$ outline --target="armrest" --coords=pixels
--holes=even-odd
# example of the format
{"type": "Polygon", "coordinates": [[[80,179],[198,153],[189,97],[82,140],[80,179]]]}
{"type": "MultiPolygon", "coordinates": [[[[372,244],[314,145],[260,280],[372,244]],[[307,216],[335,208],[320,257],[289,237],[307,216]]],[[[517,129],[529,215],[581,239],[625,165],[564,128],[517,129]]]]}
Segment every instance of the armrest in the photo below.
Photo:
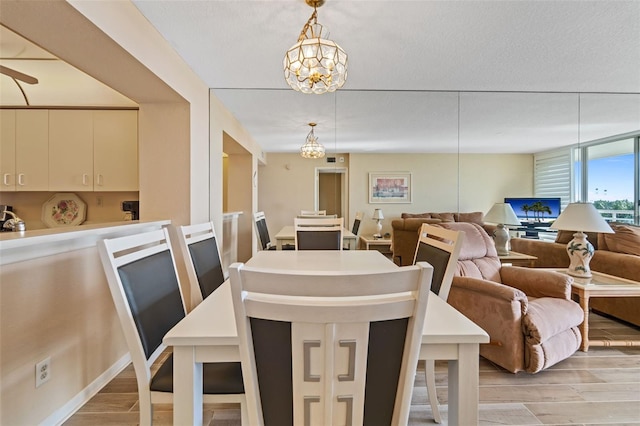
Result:
{"type": "Polygon", "coordinates": [[[516,372],[522,369],[523,359],[524,336],[522,330],[522,320],[528,308],[528,301],[526,295],[521,291],[502,284],[475,278],[455,276],[453,280],[448,300],[451,305],[489,334],[491,342],[490,347],[481,348],[481,353],[510,371],[516,372]]]}
{"type": "Polygon", "coordinates": [[[573,277],[553,271],[540,270],[533,268],[510,266],[503,266],[500,270],[501,279],[504,284],[518,289],[522,291],[527,295],[531,297],[552,297],[565,299],[569,300],[571,296],[571,285],[573,282],[573,277]]]}

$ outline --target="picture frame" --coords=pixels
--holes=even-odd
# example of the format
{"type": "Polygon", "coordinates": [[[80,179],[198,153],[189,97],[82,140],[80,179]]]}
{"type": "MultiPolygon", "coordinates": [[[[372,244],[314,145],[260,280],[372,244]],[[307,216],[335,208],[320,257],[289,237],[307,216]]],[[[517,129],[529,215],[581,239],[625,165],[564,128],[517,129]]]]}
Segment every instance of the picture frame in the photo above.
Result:
{"type": "Polygon", "coordinates": [[[369,204],[386,203],[412,203],[412,176],[410,172],[369,172],[369,204]]]}

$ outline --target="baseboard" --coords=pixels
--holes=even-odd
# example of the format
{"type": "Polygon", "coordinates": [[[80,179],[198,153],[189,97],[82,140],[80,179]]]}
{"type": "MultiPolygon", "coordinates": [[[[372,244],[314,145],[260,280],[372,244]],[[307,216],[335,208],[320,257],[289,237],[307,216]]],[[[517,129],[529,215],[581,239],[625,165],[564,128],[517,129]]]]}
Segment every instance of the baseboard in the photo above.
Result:
{"type": "Polygon", "coordinates": [[[127,353],[79,393],[65,404],[45,419],[40,425],[61,425],[94,396],[107,384],[121,372],[124,368],[128,366],[131,361],[130,354],[127,353]]]}

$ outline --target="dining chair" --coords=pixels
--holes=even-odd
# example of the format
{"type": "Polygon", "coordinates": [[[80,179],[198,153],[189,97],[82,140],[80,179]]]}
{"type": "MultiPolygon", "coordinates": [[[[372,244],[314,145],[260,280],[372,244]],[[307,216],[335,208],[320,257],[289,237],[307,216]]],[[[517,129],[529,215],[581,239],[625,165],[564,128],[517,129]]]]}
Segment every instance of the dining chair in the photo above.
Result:
{"type": "MultiPolygon", "coordinates": [[[[455,231],[427,224],[423,224],[420,230],[413,263],[427,262],[433,266],[433,278],[431,284],[431,291],[443,300],[447,301],[453,278],[457,266],[457,262],[464,237],[464,231],[455,231]]],[[[435,378],[435,360],[426,358],[425,363],[425,377],[427,388],[427,394],[434,418],[437,423],[441,423],[441,417],[439,412],[435,378]]]]}
{"type": "Polygon", "coordinates": [[[238,333],[241,361],[245,378],[249,421],[251,425],[283,426],[302,425],[407,425],[416,368],[422,337],[426,307],[433,268],[425,262],[414,265],[387,271],[348,273],[340,272],[288,271],[251,268],[237,262],[230,267],[230,283],[238,333]]]}
{"type": "MultiPolygon", "coordinates": [[[[266,222],[266,218],[264,212],[261,211],[254,213],[254,221],[256,228],[256,233],[258,237],[259,245],[260,250],[276,250],[277,246],[272,244],[266,222]]],[[[285,250],[294,250],[296,246],[289,244],[284,244],[282,248],[285,250]]]]}
{"type": "Polygon", "coordinates": [[[212,293],[225,281],[225,277],[220,256],[220,252],[213,222],[202,223],[184,226],[172,226],[177,236],[179,252],[183,258],[190,284],[191,302],[191,309],[196,306],[212,293]]]}
{"type": "MultiPolygon", "coordinates": [[[[351,232],[357,237],[359,234],[359,230],[361,222],[364,216],[364,213],[360,211],[361,212],[356,212],[351,232]]],[[[349,248],[348,243],[347,245],[343,245],[343,250],[349,250],[349,248]]]]}
{"type": "MultiPolygon", "coordinates": [[[[166,229],[162,229],[129,236],[98,241],[98,249],[109,287],[131,356],[138,387],[141,425],[151,425],[153,420],[153,403],[173,403],[173,354],[169,355],[160,365],[155,374],[151,374],[151,367],[167,348],[162,342],[164,335],[185,316],[186,312],[169,235],[166,229]]],[[[246,424],[246,401],[240,363],[236,362],[203,363],[203,400],[209,403],[240,403],[242,422],[246,424]]]]}
{"type": "Polygon", "coordinates": [[[316,218],[294,218],[295,244],[295,250],[342,250],[343,218],[328,218],[324,219],[316,218]]]}

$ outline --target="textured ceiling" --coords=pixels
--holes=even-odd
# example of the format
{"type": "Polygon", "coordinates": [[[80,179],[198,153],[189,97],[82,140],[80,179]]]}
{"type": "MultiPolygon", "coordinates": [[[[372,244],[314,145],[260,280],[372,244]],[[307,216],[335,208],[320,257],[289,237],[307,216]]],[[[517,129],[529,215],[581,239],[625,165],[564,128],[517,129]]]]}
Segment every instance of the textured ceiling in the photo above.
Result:
{"type": "Polygon", "coordinates": [[[242,123],[266,152],[296,152],[309,129],[306,122],[317,122],[316,134],[331,152],[536,152],[559,146],[585,141],[640,129],[640,1],[368,1],[328,0],[318,11],[318,21],[330,30],[330,37],[344,48],[349,56],[349,72],[346,86],[334,94],[305,95],[289,90],[283,78],[282,61],[285,52],[294,42],[312,10],[301,0],[273,1],[133,1],[138,8],[242,123]],[[578,130],[578,109],[581,126],[578,130]]]}
{"type": "MultiPolygon", "coordinates": [[[[265,152],[295,152],[303,142],[311,121],[318,123],[316,134],[329,152],[536,152],[640,129],[640,1],[378,1],[328,0],[318,11],[318,21],[330,31],[330,36],[349,53],[349,75],[345,87],[334,94],[304,95],[290,90],[283,79],[282,64],[283,54],[294,42],[312,10],[301,0],[271,1],[231,0],[134,0],[134,4],[252,135],[265,152]]],[[[21,61],[7,51],[11,44],[3,32],[0,36],[0,63],[39,77],[41,84],[27,89],[32,105],[110,105],[131,106],[131,101],[101,85],[92,86],[82,73],[63,79],[63,62],[47,58],[43,61],[21,61]]],[[[7,99],[15,87],[2,76],[2,105],[12,105],[7,99]]]]}

